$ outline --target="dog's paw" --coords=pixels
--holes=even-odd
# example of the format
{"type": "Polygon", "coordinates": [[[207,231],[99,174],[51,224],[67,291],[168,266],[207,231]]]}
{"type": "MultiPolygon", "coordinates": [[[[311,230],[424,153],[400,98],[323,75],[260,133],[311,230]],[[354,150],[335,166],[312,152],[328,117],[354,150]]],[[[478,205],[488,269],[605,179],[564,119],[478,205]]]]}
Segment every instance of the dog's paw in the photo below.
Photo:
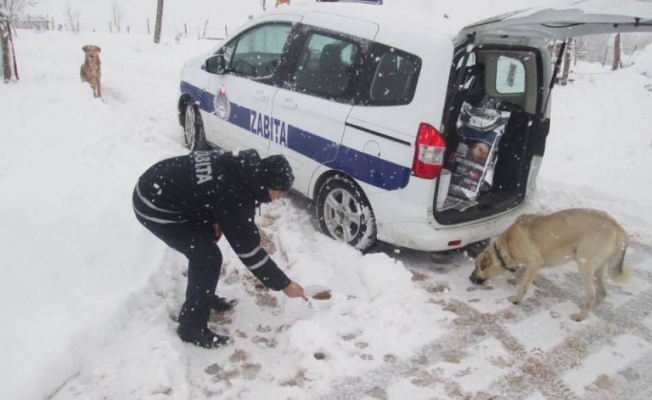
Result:
{"type": "Polygon", "coordinates": [[[593,302],[592,308],[596,308],[598,306],[602,303],[606,296],[600,296],[602,297],[597,297],[594,303],[593,302]]]}
{"type": "Polygon", "coordinates": [[[573,321],[580,322],[585,319],[586,319],[587,315],[588,314],[582,313],[575,313],[570,316],[573,321]]]}
{"type": "Polygon", "coordinates": [[[507,300],[516,305],[516,304],[520,303],[521,299],[521,298],[515,295],[513,296],[509,296],[507,300]]]}

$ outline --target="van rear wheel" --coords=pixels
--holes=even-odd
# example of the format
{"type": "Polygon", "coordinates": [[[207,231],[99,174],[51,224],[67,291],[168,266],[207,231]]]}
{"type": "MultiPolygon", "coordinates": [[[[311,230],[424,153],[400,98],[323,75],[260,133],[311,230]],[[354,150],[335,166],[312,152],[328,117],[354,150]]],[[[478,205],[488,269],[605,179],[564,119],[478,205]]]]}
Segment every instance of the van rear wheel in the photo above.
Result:
{"type": "Polygon", "coordinates": [[[184,127],[184,137],[186,146],[192,151],[199,150],[204,150],[208,149],[208,145],[206,141],[202,119],[197,106],[192,103],[188,103],[185,110],[184,127]]]}
{"type": "Polygon", "coordinates": [[[319,190],[316,211],[320,229],[326,234],[333,238],[344,242],[362,251],[369,250],[376,242],[376,226],[373,212],[366,198],[360,189],[350,180],[339,176],[335,176],[326,180],[319,190]]]}

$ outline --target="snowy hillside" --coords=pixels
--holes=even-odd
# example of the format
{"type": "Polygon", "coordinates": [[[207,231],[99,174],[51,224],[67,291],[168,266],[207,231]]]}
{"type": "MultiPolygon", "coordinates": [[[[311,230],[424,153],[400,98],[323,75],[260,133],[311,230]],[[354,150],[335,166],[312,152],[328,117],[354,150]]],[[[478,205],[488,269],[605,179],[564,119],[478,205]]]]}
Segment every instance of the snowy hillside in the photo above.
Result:
{"type": "MultiPolygon", "coordinates": [[[[175,108],[180,68],[186,60],[214,46],[216,42],[168,36],[157,46],[148,36],[101,33],[32,32],[20,30],[15,40],[20,74],[20,82],[0,85],[0,305],[0,399],[284,399],[345,398],[405,399],[494,398],[545,399],[564,392],[567,398],[649,398],[652,351],[651,285],[652,227],[652,140],[648,126],[652,118],[652,46],[633,57],[634,66],[613,73],[597,64],[577,64],[573,84],[555,89],[552,123],[533,211],[551,211],[571,207],[601,208],[618,218],[633,238],[627,261],[637,271],[634,279],[621,288],[611,285],[604,310],[575,326],[567,316],[576,309],[582,295],[573,266],[547,273],[523,307],[513,307],[505,298],[514,289],[501,279],[484,289],[475,289],[467,279],[474,261],[457,254],[447,265],[433,262],[427,254],[383,248],[366,256],[315,231],[302,201],[294,198],[264,208],[257,222],[269,238],[274,259],[299,284],[322,284],[335,289],[336,305],[323,313],[308,309],[303,302],[260,289],[224,240],[219,243],[226,258],[218,293],[241,300],[235,313],[214,318],[214,327],[235,337],[234,346],[212,352],[181,343],[175,334],[177,313],[184,296],[186,261],[137,224],[130,204],[136,178],[155,161],[186,152],[175,108]],[[79,82],[82,47],[91,42],[102,46],[104,100],[93,100],[89,86],[79,82]]],[[[442,4],[460,25],[524,2],[504,1],[495,7],[472,7],[470,0],[442,4]]],[[[222,24],[244,19],[259,6],[256,0],[215,2],[222,24]]],[[[206,10],[169,0],[171,16],[204,15],[206,10]]],[[[129,16],[152,13],[145,5],[124,2],[129,16]]],[[[414,1],[409,6],[439,13],[432,1],[414,1]]],[[[65,1],[41,1],[42,10],[65,8],[65,1]]],[[[92,2],[68,2],[81,9],[92,2]]],[[[108,9],[109,0],[93,4],[108,9]]]]}

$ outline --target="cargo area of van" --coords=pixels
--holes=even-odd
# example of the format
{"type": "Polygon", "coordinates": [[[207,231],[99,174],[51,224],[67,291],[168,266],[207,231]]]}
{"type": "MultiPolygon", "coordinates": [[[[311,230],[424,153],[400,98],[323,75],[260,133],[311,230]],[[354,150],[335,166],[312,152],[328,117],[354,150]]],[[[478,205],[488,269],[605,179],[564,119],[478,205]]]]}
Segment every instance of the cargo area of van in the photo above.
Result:
{"type": "Polygon", "coordinates": [[[444,226],[477,220],[505,212],[518,206],[525,200],[528,178],[533,155],[542,155],[549,124],[548,120],[537,115],[544,97],[542,69],[544,64],[541,55],[530,48],[508,48],[477,46],[473,48],[465,48],[456,55],[449,88],[449,97],[446,110],[447,115],[443,133],[446,141],[446,149],[444,162],[445,178],[440,179],[433,207],[436,221],[444,226]],[[442,199],[446,191],[445,201],[437,202],[437,198],[442,199]]]}

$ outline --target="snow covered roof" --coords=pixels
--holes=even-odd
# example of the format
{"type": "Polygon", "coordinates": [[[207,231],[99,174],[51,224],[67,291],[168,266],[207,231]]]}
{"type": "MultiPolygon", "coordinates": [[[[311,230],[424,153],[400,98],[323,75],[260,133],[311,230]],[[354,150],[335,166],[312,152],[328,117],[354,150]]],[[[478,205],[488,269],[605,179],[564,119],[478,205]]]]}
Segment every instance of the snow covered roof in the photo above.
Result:
{"type": "Polygon", "coordinates": [[[408,28],[412,28],[423,29],[454,37],[461,27],[451,23],[447,16],[442,13],[418,13],[413,9],[389,5],[378,6],[374,4],[329,2],[325,3],[320,2],[316,3],[299,3],[284,7],[275,8],[267,11],[270,13],[291,13],[304,16],[312,12],[318,11],[330,14],[346,17],[356,16],[357,19],[374,23],[385,24],[399,24],[408,28]]]}

